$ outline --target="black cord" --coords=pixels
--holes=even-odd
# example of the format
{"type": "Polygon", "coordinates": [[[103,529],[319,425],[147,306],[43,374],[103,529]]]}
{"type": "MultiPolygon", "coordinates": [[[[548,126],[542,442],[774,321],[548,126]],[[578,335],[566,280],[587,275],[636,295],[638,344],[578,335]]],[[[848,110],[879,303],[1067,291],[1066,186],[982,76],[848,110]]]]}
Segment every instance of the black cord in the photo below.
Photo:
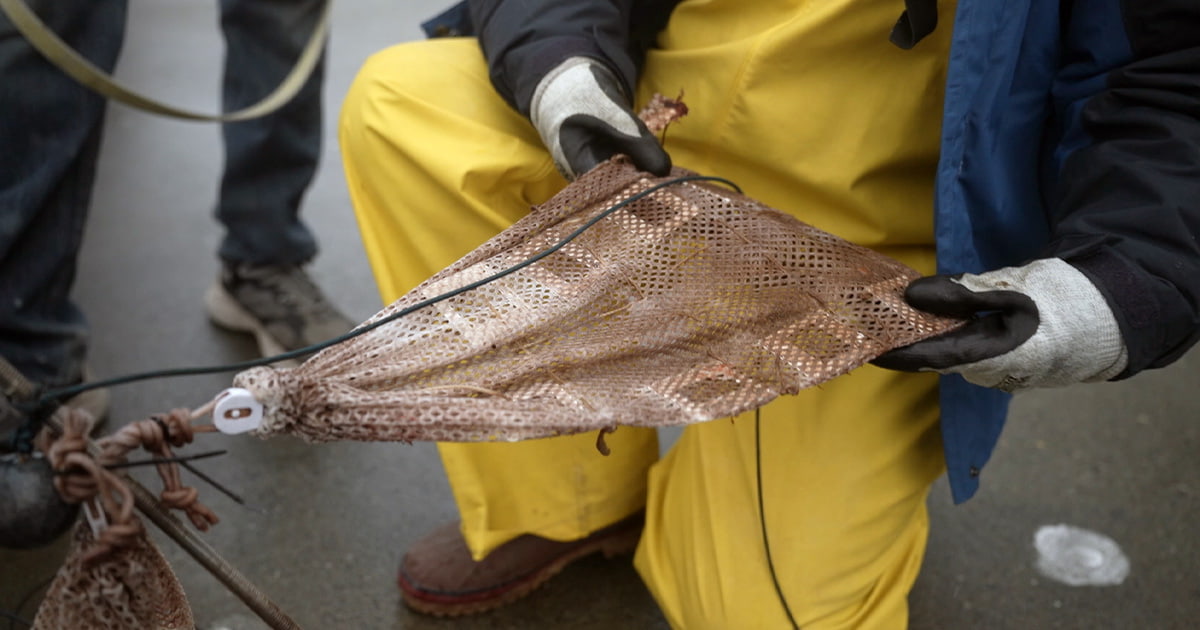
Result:
{"type": "Polygon", "coordinates": [[[422,301],[366,326],[361,327],[332,339],[295,350],[268,357],[236,363],[222,365],[167,369],[132,374],[46,391],[42,397],[42,401],[63,400],[89,390],[120,385],[150,379],[239,371],[308,355],[349,340],[426,307],[480,287],[527,267],[558,251],[596,223],[626,206],[668,186],[691,181],[710,181],[722,183],[741,193],[740,187],[726,179],[713,176],[692,175],[675,178],[657,184],[611,206],[553,245],[523,261],[487,277],[422,301]]]}
{"type": "Polygon", "coordinates": [[[511,267],[464,286],[424,300],[377,321],[329,340],[291,351],[268,357],[236,363],[211,366],[166,369],[132,374],[45,391],[39,402],[62,401],[85,391],[152,379],[239,371],[309,355],[361,335],[431,305],[475,289],[527,267],[556,252],[601,220],[632,203],[669,186],[692,181],[708,181],[724,184],[740,193],[742,189],[731,181],[721,177],[698,175],[690,175],[670,179],[659,183],[611,206],[550,247],[511,267]]]}
{"type": "MultiPolygon", "coordinates": [[[[123,469],[146,466],[163,464],[178,463],[182,464],[195,460],[209,458],[227,454],[228,450],[215,450],[196,454],[171,457],[155,457],[141,460],[120,462],[104,465],[103,468],[110,470],[123,469]]],[[[65,470],[61,471],[54,471],[53,475],[60,476],[76,474],[75,470],[65,470]]]]}
{"type": "Polygon", "coordinates": [[[796,630],[801,630],[782,591],[772,558],[766,523],[762,477],[761,437],[760,424],[761,416],[760,409],[755,409],[755,453],[758,505],[763,545],[770,574],[776,593],[791,625],[796,630]]]}

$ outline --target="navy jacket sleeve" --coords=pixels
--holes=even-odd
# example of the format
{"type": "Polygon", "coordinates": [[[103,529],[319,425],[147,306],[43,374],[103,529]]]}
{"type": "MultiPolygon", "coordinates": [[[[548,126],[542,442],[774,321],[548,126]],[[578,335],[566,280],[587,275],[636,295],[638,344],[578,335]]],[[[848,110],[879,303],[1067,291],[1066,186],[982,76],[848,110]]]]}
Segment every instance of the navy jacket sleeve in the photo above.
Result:
{"type": "MultiPolygon", "coordinates": [[[[1164,366],[1179,357],[1200,338],[1200,1],[1127,0],[1122,8],[1124,34],[1094,25],[1095,13],[1082,1],[1067,23],[1064,51],[1067,72],[1117,54],[1126,58],[1114,68],[1098,75],[1099,90],[1062,109],[1068,120],[1059,151],[1063,156],[1052,206],[1053,237],[1046,255],[1063,257],[1089,276],[1105,295],[1119,322],[1129,353],[1129,364],[1121,379],[1144,369],[1164,366]],[[1072,41],[1071,32],[1092,42],[1072,41]]],[[[1085,84],[1087,72],[1077,72],[1085,84]]]]}
{"type": "Polygon", "coordinates": [[[517,110],[528,115],[533,92],[541,78],[550,70],[569,57],[586,56],[602,61],[622,79],[628,94],[632,94],[644,52],[664,25],[675,2],[663,0],[636,3],[632,0],[471,0],[469,4],[471,19],[488,64],[491,79],[498,92],[517,110]]]}

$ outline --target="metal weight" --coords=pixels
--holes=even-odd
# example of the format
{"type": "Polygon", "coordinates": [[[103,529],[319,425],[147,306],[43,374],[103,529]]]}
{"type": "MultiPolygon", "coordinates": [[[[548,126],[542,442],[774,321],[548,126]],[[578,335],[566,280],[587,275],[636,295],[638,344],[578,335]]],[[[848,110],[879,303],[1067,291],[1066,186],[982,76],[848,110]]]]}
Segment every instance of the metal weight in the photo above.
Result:
{"type": "Polygon", "coordinates": [[[79,506],[66,503],[53,486],[54,472],[45,457],[39,453],[28,455],[9,453],[0,456],[0,548],[27,549],[47,545],[63,534],[74,523],[79,506]]]}

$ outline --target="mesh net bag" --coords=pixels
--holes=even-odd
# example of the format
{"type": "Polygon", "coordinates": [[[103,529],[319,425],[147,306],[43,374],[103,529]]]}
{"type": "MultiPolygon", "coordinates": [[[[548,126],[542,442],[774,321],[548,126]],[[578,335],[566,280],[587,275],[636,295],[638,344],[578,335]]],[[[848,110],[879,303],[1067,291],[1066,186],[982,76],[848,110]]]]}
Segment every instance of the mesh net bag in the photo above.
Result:
{"type": "Polygon", "coordinates": [[[254,368],[236,375],[235,386],[249,389],[265,409],[258,435],[289,433],[311,440],[487,441],[528,439],[617,427],[681,425],[731,416],[846,373],[884,352],[947,331],[959,323],[913,310],[903,299],[903,289],[918,274],[898,262],[824,232],[710,181],[672,181],[695,175],[678,168],[667,178],[653,178],[618,157],[587,173],[530,214],[375,315],[365,327],[435,297],[486,279],[540,254],[603,215],[559,249],[518,270],[422,308],[323,351],[296,368],[254,368]]]}
{"type": "Polygon", "coordinates": [[[76,528],[71,552],[53,581],[34,620],[34,630],[127,630],[192,630],[195,626],[190,607],[183,590],[170,566],[157,548],[142,531],[127,545],[107,552],[99,559],[89,558],[97,543],[87,523],[81,521],[76,528]]]}

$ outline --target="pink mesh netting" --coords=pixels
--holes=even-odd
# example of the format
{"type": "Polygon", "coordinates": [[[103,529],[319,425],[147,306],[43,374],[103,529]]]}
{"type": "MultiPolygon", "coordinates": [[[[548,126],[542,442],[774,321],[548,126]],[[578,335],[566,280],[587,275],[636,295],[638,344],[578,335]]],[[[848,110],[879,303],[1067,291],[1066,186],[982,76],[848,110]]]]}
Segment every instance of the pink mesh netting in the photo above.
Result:
{"type": "MultiPolygon", "coordinates": [[[[265,420],[258,435],[289,433],[314,441],[341,440],[461,441],[516,440],[582,432],[621,425],[660,426],[693,423],[731,416],[847,372],[886,351],[950,330],[957,322],[917,312],[903,301],[903,288],[918,274],[900,263],[816,229],[717,184],[693,181],[671,184],[605,217],[554,253],[510,275],[424,308],[321,352],[296,368],[255,368],[237,375],[234,385],[249,389],[264,406],[265,420]]],[[[613,205],[670,179],[650,177],[618,158],[592,170],[512,226],[375,315],[367,325],[427,299],[487,277],[540,253],[613,205]]],[[[693,175],[677,168],[670,177],[693,175]]]]}

